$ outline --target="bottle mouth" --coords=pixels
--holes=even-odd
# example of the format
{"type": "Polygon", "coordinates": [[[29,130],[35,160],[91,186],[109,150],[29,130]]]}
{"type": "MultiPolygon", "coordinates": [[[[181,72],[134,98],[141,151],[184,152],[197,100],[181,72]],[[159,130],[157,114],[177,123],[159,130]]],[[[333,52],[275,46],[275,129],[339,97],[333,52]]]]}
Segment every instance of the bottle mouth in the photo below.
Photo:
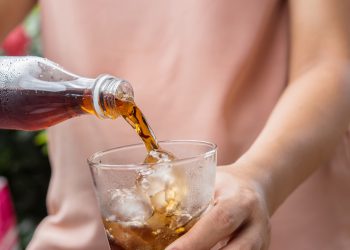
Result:
{"type": "Polygon", "coordinates": [[[133,89],[130,83],[122,79],[109,75],[100,75],[97,79],[94,85],[93,90],[93,103],[95,111],[98,117],[104,119],[108,118],[111,119],[115,119],[119,114],[117,108],[117,99],[123,101],[132,101],[133,103],[134,98],[134,94],[133,89]]]}

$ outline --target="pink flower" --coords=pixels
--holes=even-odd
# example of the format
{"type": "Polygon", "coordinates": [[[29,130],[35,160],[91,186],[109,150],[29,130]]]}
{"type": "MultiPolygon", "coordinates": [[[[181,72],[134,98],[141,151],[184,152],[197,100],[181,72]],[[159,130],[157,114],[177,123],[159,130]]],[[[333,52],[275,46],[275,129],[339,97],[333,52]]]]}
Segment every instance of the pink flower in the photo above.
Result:
{"type": "Polygon", "coordinates": [[[21,56],[26,54],[28,48],[30,43],[30,39],[27,35],[23,27],[24,26],[19,26],[13,30],[5,39],[2,45],[1,46],[5,54],[5,55],[12,56],[21,56]]]}

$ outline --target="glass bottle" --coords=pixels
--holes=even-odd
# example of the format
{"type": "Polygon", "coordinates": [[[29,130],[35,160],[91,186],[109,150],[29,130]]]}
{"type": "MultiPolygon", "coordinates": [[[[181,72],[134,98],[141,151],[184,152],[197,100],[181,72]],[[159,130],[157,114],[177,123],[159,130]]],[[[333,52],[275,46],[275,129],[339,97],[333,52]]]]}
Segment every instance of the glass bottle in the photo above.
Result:
{"type": "Polygon", "coordinates": [[[37,130],[46,128],[73,117],[85,114],[91,114],[103,119],[115,119],[120,115],[118,109],[123,101],[133,102],[134,96],[132,86],[125,80],[109,75],[101,75],[95,79],[80,77],[65,70],[56,64],[44,58],[28,56],[29,57],[0,57],[0,128],[5,129],[30,130],[37,130]]]}

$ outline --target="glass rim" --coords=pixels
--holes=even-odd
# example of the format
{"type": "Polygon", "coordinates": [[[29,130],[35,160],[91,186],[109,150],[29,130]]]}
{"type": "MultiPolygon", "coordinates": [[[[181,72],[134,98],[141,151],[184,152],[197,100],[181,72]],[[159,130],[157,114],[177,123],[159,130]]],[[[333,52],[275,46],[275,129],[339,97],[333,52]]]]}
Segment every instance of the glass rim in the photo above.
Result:
{"type": "MultiPolygon", "coordinates": [[[[88,156],[87,162],[90,168],[93,167],[98,168],[109,169],[113,168],[114,169],[129,169],[127,170],[134,169],[141,169],[150,166],[158,164],[167,164],[167,162],[157,163],[141,163],[119,164],[117,163],[113,164],[109,164],[101,163],[95,160],[100,156],[104,156],[103,155],[117,150],[136,147],[145,145],[142,143],[134,143],[136,144],[131,144],[112,148],[100,151],[93,153],[89,158],[88,156]]],[[[157,142],[161,144],[168,143],[193,143],[197,144],[206,145],[209,147],[209,150],[203,153],[197,154],[193,156],[186,157],[179,159],[172,160],[171,163],[182,163],[187,162],[193,160],[197,158],[206,157],[215,153],[217,149],[217,144],[201,140],[165,140],[157,142]]]]}

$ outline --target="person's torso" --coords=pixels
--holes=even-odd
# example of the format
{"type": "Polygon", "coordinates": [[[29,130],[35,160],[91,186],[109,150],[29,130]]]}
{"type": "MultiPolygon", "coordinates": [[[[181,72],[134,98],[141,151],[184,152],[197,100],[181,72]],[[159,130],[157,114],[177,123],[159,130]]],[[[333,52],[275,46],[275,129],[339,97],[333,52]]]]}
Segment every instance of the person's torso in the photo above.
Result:
{"type": "MultiPolygon", "coordinates": [[[[108,73],[122,77],[131,82],[134,88],[136,102],[144,112],[159,139],[198,139],[214,141],[219,147],[219,162],[224,163],[232,162],[246,150],[258,134],[286,84],[287,60],[287,29],[286,4],[276,0],[222,1],[203,0],[199,1],[90,1],[83,0],[73,1],[63,0],[58,2],[48,0],[42,1],[43,19],[43,37],[45,54],[48,58],[58,62],[71,71],[81,75],[94,77],[102,73],[108,73]]],[[[110,143],[114,146],[127,144],[131,142],[139,141],[129,127],[121,128],[113,122],[100,123],[96,118],[93,122],[104,128],[102,132],[115,136],[110,143]]]]}
{"type": "MultiPolygon", "coordinates": [[[[169,1],[65,0],[41,0],[43,40],[45,55],[71,71],[80,75],[94,77],[102,73],[109,73],[129,80],[134,87],[136,103],[144,112],[158,139],[192,139],[207,140],[218,144],[220,164],[231,163],[247,150],[263,127],[270,113],[287,84],[288,64],[288,26],[287,1],[271,0],[233,0],[215,1],[211,0],[169,1]]],[[[86,161],[87,157],[95,151],[141,141],[121,117],[115,121],[103,121],[87,116],[68,121],[49,130],[51,160],[53,171],[48,198],[49,215],[39,227],[29,249],[108,249],[101,224],[97,223],[99,217],[86,161]]],[[[307,211],[314,212],[314,217],[306,217],[304,206],[298,199],[288,199],[285,206],[280,208],[273,222],[272,249],[329,249],[325,243],[334,240],[335,225],[328,226],[329,220],[324,220],[324,211],[332,211],[333,205],[330,201],[333,191],[320,198],[320,203],[324,202],[322,212],[308,198],[315,190],[301,186],[292,197],[300,197],[303,202],[309,201],[307,211]],[[295,235],[301,230],[305,231],[302,238],[295,235]],[[315,228],[325,228],[321,235],[315,228]],[[323,238],[315,242],[314,238],[319,235],[323,238]],[[308,221],[316,224],[307,226],[308,221]],[[324,232],[330,232],[326,238],[324,232]]],[[[324,185],[328,181],[317,176],[313,178],[316,187],[324,185]]]]}

